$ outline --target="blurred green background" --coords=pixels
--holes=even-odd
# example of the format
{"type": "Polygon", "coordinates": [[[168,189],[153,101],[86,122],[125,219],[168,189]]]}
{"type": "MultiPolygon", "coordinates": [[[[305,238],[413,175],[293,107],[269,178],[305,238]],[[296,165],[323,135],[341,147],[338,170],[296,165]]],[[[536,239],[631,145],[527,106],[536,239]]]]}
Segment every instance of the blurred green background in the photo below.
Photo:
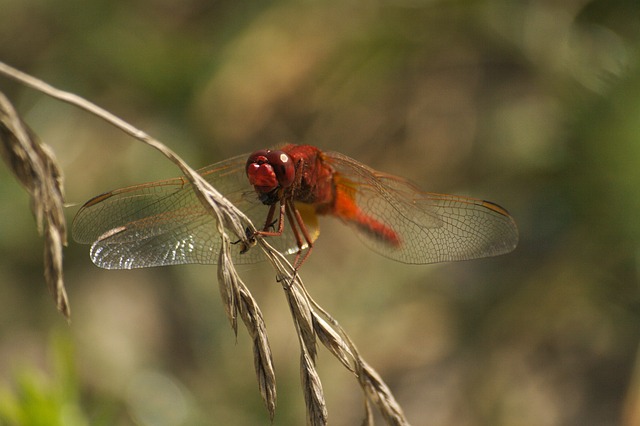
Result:
{"type": "MultiPolygon", "coordinates": [[[[365,358],[388,382],[413,425],[640,425],[639,315],[640,169],[640,5],[636,0],[556,1],[259,1],[251,3],[222,0],[0,0],[0,59],[58,87],[88,98],[165,142],[195,167],[286,141],[340,151],[375,168],[409,178],[427,190],[469,195],[494,201],[509,209],[518,222],[522,240],[513,255],[453,264],[418,266],[398,264],[373,254],[337,221],[322,220],[322,235],[301,274],[311,294],[345,326],[365,358]]],[[[181,266],[132,271],[103,271],[90,264],[87,247],[71,242],[65,254],[66,282],[73,312],[70,326],[56,311],[42,279],[42,247],[24,192],[5,168],[0,170],[0,424],[93,425],[270,425],[255,382],[250,341],[243,329],[235,339],[218,298],[215,266],[181,266]]],[[[97,194],[121,186],[178,175],[178,170],[161,156],[86,113],[0,78],[0,85],[42,140],[53,147],[65,173],[69,222],[82,202],[97,194]]],[[[242,275],[263,309],[274,354],[279,398],[274,425],[304,424],[304,404],[299,382],[298,344],[282,292],[268,264],[241,268],[242,275]]],[[[361,420],[361,394],[353,378],[322,348],[318,361],[332,425],[354,425],[361,420]]]]}

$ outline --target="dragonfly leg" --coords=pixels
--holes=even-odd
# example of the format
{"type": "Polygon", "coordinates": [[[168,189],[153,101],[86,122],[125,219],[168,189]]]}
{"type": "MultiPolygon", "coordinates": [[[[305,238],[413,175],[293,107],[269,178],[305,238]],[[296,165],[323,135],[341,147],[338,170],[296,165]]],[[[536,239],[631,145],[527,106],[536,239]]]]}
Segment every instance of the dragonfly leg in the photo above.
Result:
{"type": "Polygon", "coordinates": [[[263,227],[262,231],[268,231],[273,228],[274,224],[278,221],[273,219],[275,212],[275,204],[271,205],[267,216],[265,220],[265,223],[263,227]]]}
{"type": "MultiPolygon", "coordinates": [[[[279,219],[274,220],[273,218],[275,214],[276,204],[271,205],[267,215],[263,229],[255,232],[251,235],[249,228],[245,230],[247,238],[250,241],[251,245],[244,244],[240,251],[241,255],[245,253],[256,244],[255,237],[256,235],[264,236],[280,236],[284,230],[284,222],[283,222],[285,206],[281,203],[279,219]],[[269,231],[278,220],[280,223],[277,231],[269,231]]],[[[231,244],[237,244],[243,240],[239,240],[231,244]]]]}
{"type": "Polygon", "coordinates": [[[281,202],[280,207],[279,217],[277,220],[279,223],[278,229],[275,231],[269,231],[268,229],[273,227],[275,223],[273,219],[275,212],[276,205],[275,204],[271,206],[264,226],[262,231],[257,231],[254,235],[269,236],[279,236],[283,234],[284,228],[285,203],[281,202]]]}
{"type": "MultiPolygon", "coordinates": [[[[245,253],[255,244],[255,235],[261,235],[274,236],[281,235],[283,230],[283,224],[277,232],[269,231],[277,221],[273,219],[275,212],[276,204],[271,205],[266,218],[265,223],[261,231],[257,231],[252,234],[248,228],[245,229],[245,235],[252,245],[244,244],[240,251],[241,255],[245,253]]],[[[237,244],[243,241],[241,240],[237,240],[231,244],[237,244]]],[[[280,219],[281,224],[283,219],[280,219]]],[[[282,217],[282,211],[281,214],[282,217]]]]}
{"type": "Polygon", "coordinates": [[[287,203],[287,215],[295,236],[299,250],[294,261],[294,269],[297,271],[300,266],[304,263],[312,251],[313,245],[313,240],[310,236],[300,213],[293,203],[294,202],[287,203]],[[304,245],[300,234],[301,232],[308,249],[303,254],[303,247],[304,245]]]}
{"type": "Polygon", "coordinates": [[[262,230],[264,231],[268,231],[271,226],[271,225],[275,211],[275,204],[272,204],[269,209],[268,214],[265,220],[265,223],[262,230]]]}
{"type": "MultiPolygon", "coordinates": [[[[296,255],[296,260],[293,265],[297,264],[297,260],[301,253],[303,249],[303,243],[302,238],[298,229],[299,228],[292,212],[291,206],[287,203],[286,210],[286,214],[296,241],[297,247],[298,247],[298,251],[296,255]]],[[[295,207],[292,209],[295,210],[295,207]]]]}

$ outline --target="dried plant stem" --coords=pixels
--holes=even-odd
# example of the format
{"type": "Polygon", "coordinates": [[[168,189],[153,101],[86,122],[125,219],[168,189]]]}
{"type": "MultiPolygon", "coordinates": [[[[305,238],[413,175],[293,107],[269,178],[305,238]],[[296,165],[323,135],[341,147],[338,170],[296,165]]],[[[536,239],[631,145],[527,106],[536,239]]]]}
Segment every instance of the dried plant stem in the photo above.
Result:
{"type": "MultiPolygon", "coordinates": [[[[247,244],[253,244],[246,240],[246,225],[252,225],[245,215],[237,209],[225,198],[198,174],[172,150],[154,138],[111,113],[77,95],[57,89],[42,81],[0,62],[0,73],[19,81],[32,88],[59,100],[68,103],[86,111],[104,120],[138,140],[156,149],[181,169],[185,176],[194,186],[199,197],[205,208],[217,218],[219,225],[223,224],[233,230],[235,234],[247,244]]],[[[224,231],[220,226],[219,230],[224,231]]]]}
{"type": "Polygon", "coordinates": [[[7,165],[27,191],[31,198],[31,208],[35,216],[38,230],[44,237],[44,271],[45,281],[58,310],[70,321],[70,307],[64,284],[62,258],[63,246],[67,244],[66,225],[63,209],[63,179],[52,151],[46,145],[41,144],[20,118],[8,99],[0,92],[0,154],[7,165]]]}
{"type": "Polygon", "coordinates": [[[373,424],[370,406],[371,402],[375,404],[389,425],[408,425],[403,413],[389,389],[377,373],[360,355],[356,347],[347,334],[333,318],[313,300],[306,290],[299,275],[283,255],[271,247],[265,239],[259,236],[254,240],[248,238],[256,229],[248,218],[183,161],[177,154],[155,139],[112,114],[78,96],[58,89],[0,62],[0,73],[50,96],[78,107],[99,117],[135,138],[158,150],[181,169],[186,178],[191,182],[203,206],[216,218],[222,244],[218,265],[218,278],[223,305],[233,329],[237,334],[237,318],[239,313],[254,343],[254,360],[260,391],[271,418],[274,416],[276,404],[275,376],[270,348],[263,318],[259,308],[251,294],[240,278],[231,260],[228,229],[248,247],[258,244],[273,265],[286,296],[299,339],[301,352],[300,356],[301,378],[307,406],[307,422],[311,425],[326,425],[328,416],[321,383],[315,364],[318,339],[357,379],[365,395],[365,424],[373,424]]]}
{"type": "Polygon", "coordinates": [[[227,316],[237,336],[237,314],[239,313],[248,332],[253,340],[254,364],[260,392],[271,419],[274,419],[276,404],[276,380],[271,351],[267,335],[266,326],[261,312],[257,303],[238,275],[231,258],[230,242],[227,236],[223,231],[222,237],[223,241],[218,264],[218,279],[220,291],[227,316]]]}
{"type": "Polygon", "coordinates": [[[387,386],[376,371],[362,358],[355,345],[346,332],[333,317],[310,296],[302,282],[299,275],[285,257],[270,246],[266,240],[261,239],[257,242],[265,252],[276,270],[286,295],[298,334],[301,348],[301,374],[307,409],[308,423],[313,425],[326,424],[324,400],[318,393],[321,389],[319,382],[313,382],[316,375],[315,365],[308,362],[315,360],[315,344],[317,336],[324,346],[350,371],[356,376],[366,398],[364,424],[373,424],[369,402],[375,403],[383,417],[389,425],[405,426],[409,425],[400,406],[387,386]]]}

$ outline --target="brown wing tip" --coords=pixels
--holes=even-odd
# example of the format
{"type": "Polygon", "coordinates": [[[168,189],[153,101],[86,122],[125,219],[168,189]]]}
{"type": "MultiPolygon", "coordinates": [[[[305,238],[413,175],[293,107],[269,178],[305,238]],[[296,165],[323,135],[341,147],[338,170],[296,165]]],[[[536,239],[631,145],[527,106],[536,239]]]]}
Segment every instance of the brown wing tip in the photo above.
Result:
{"type": "Polygon", "coordinates": [[[114,195],[112,191],[111,191],[96,196],[87,201],[82,207],[83,208],[87,208],[99,203],[113,196],[114,195]]]}
{"type": "Polygon", "coordinates": [[[484,207],[497,213],[507,217],[511,217],[511,215],[506,209],[495,203],[489,201],[483,200],[482,203],[483,207],[484,207]]]}
{"type": "Polygon", "coordinates": [[[501,215],[506,220],[511,231],[507,233],[502,241],[502,249],[497,252],[497,254],[503,254],[508,253],[514,250],[518,243],[519,238],[519,234],[517,226],[514,219],[506,209],[492,202],[483,200],[482,205],[486,208],[501,215]]]}

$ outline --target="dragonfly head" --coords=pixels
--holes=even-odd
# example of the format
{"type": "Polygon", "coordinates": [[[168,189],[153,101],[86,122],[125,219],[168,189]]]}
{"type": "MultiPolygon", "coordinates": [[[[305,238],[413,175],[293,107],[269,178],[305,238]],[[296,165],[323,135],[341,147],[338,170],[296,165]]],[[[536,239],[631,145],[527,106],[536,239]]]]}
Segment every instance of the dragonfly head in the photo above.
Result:
{"type": "Polygon", "coordinates": [[[250,183],[255,189],[260,194],[270,193],[279,188],[287,188],[292,185],[295,178],[295,167],[292,159],[285,151],[259,150],[250,155],[246,164],[246,172],[250,183]]]}

